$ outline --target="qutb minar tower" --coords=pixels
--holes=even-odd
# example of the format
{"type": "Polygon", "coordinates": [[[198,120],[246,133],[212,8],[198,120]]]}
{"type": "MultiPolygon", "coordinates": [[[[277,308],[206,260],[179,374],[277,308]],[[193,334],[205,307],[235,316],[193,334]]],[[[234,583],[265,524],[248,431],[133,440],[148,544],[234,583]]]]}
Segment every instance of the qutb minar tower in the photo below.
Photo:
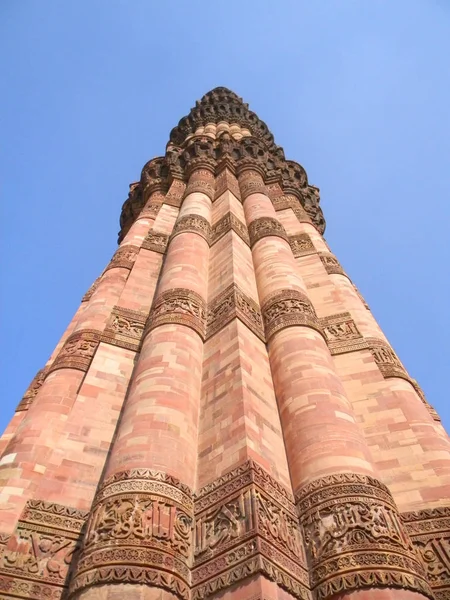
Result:
{"type": "Polygon", "coordinates": [[[147,162],[122,209],[118,250],[88,292],[50,359],[32,381],[1,441],[0,599],[73,600],[326,600],[333,598],[359,600],[450,600],[450,442],[436,413],[396,355],[356,287],[322,237],[325,225],[318,193],[299,164],[286,158],[267,127],[234,92],[218,87],[205,95],[171,133],[165,155],[147,162]]]}

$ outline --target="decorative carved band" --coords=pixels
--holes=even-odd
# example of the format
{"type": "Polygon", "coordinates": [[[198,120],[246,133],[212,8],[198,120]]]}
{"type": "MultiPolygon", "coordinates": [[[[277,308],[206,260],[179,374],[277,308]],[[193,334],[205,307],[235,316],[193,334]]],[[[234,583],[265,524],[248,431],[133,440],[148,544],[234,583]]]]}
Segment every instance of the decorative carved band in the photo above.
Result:
{"type": "Polygon", "coordinates": [[[338,260],[333,254],[325,252],[319,252],[319,256],[328,274],[339,274],[347,276],[344,270],[340,264],[338,260]]]}
{"type": "Polygon", "coordinates": [[[277,219],[269,217],[261,217],[251,222],[248,228],[251,248],[256,242],[266,236],[276,236],[288,241],[288,237],[284,228],[280,222],[277,219]]]}
{"type": "Polygon", "coordinates": [[[101,341],[117,346],[135,351],[139,350],[141,339],[143,335],[145,325],[147,318],[147,314],[115,306],[112,310],[111,315],[101,339],[101,341]]]}
{"type": "Polygon", "coordinates": [[[85,534],[82,553],[77,566],[77,571],[70,585],[71,595],[91,585],[110,583],[129,583],[153,585],[169,590],[183,600],[190,600],[190,563],[192,551],[193,510],[191,490],[167,474],[147,469],[135,469],[120,473],[107,480],[100,489],[93,504],[85,534]]]}
{"type": "Polygon", "coordinates": [[[369,345],[359,331],[349,312],[342,313],[322,318],[320,322],[325,339],[332,355],[336,355],[369,348],[369,345]]]}
{"type": "Polygon", "coordinates": [[[289,236],[289,241],[294,257],[298,257],[312,254],[316,252],[316,250],[311,239],[309,235],[305,233],[301,233],[293,236],[289,236]]]}
{"type": "Polygon", "coordinates": [[[250,245],[250,241],[246,225],[239,220],[232,212],[227,212],[212,228],[211,245],[215,244],[220,239],[229,231],[233,231],[248,245],[250,245]]]}
{"type": "Polygon", "coordinates": [[[43,369],[39,370],[33,379],[23,397],[16,408],[16,412],[28,410],[42,385],[48,373],[48,367],[43,369]]]}
{"type": "Polygon", "coordinates": [[[89,289],[83,297],[81,302],[85,302],[89,300],[97,289],[101,279],[100,275],[93,283],[90,287],[89,289]]]}
{"type": "Polygon", "coordinates": [[[348,473],[343,473],[318,479],[304,487],[296,497],[310,571],[311,587],[319,600],[357,589],[384,586],[408,589],[433,597],[425,576],[425,572],[403,525],[388,488],[373,477],[348,473]]]}
{"type": "Polygon", "coordinates": [[[184,198],[186,189],[186,184],[182,181],[175,179],[172,183],[169,190],[164,198],[164,203],[168,205],[176,208],[180,208],[184,198]]]}
{"type": "Polygon", "coordinates": [[[146,328],[145,334],[159,325],[168,324],[179,324],[187,326],[194,329],[204,340],[206,320],[206,306],[204,301],[199,294],[185,288],[176,288],[162,293],[157,299],[152,309],[146,328]]]}
{"type": "Polygon", "coordinates": [[[14,532],[6,541],[5,547],[0,559],[0,593],[6,593],[8,597],[31,598],[35,600],[59,599],[65,592],[70,567],[74,564],[79,547],[80,532],[88,514],[79,510],[52,503],[36,500],[29,500],[26,505],[14,532]]]}
{"type": "Polygon", "coordinates": [[[163,254],[165,253],[167,247],[169,236],[163,233],[151,230],[147,234],[143,242],[141,247],[144,249],[154,251],[163,254]]]}
{"type": "Polygon", "coordinates": [[[224,168],[217,176],[216,179],[215,200],[217,200],[221,195],[227,191],[230,191],[239,201],[241,197],[240,195],[239,184],[236,177],[230,171],[228,168],[224,168]]]}
{"type": "Polygon", "coordinates": [[[142,210],[139,215],[139,218],[146,218],[155,219],[159,212],[162,206],[165,199],[165,195],[159,194],[153,194],[150,200],[147,204],[142,210]]]}
{"type": "Polygon", "coordinates": [[[179,218],[175,224],[172,234],[171,239],[180,234],[189,232],[194,233],[202,237],[209,245],[211,238],[211,227],[207,219],[199,215],[190,214],[179,218]]]}
{"type": "Polygon", "coordinates": [[[192,573],[192,598],[202,599],[244,579],[252,574],[261,573],[296,597],[305,600],[310,598],[304,552],[299,533],[299,524],[290,493],[253,461],[249,461],[200,490],[195,502],[194,565],[192,573]]]}
{"type": "Polygon", "coordinates": [[[118,248],[112,258],[110,262],[107,266],[105,270],[106,271],[112,268],[117,268],[119,267],[129,269],[131,270],[133,266],[139,251],[139,247],[134,245],[127,245],[118,248]]]}
{"type": "Polygon", "coordinates": [[[384,378],[395,377],[399,377],[410,381],[410,377],[395,353],[388,343],[382,340],[375,338],[366,338],[367,343],[369,344],[370,350],[376,363],[384,378]]]}
{"type": "Polygon", "coordinates": [[[215,187],[214,174],[210,170],[204,169],[196,169],[191,175],[185,191],[185,197],[190,194],[197,192],[202,193],[206,195],[213,201],[215,194],[215,187]]]}
{"type": "Polygon", "coordinates": [[[208,304],[206,328],[206,339],[212,336],[219,331],[232,320],[238,318],[257,336],[263,341],[265,340],[261,314],[258,305],[250,298],[243,293],[236,284],[231,284],[221,293],[208,304]]]}
{"type": "Polygon", "coordinates": [[[75,333],[69,336],[52,364],[48,369],[48,373],[52,372],[58,369],[65,368],[77,369],[83,371],[87,371],[89,367],[100,341],[102,334],[100,331],[86,329],[75,333]]]}
{"type": "Polygon", "coordinates": [[[294,326],[305,326],[313,328],[322,333],[321,327],[312,304],[307,296],[300,291],[292,290],[284,290],[273,294],[267,298],[262,307],[262,314],[265,327],[266,339],[269,340],[272,335],[284,328],[294,326]]]}
{"type": "Polygon", "coordinates": [[[250,170],[242,172],[239,177],[239,182],[240,196],[243,203],[246,198],[252,194],[259,193],[267,195],[267,189],[263,179],[259,174],[253,171],[250,170]]]}
{"type": "Polygon", "coordinates": [[[450,596],[450,506],[405,513],[400,515],[404,526],[421,558],[424,565],[427,578],[432,588],[436,600],[449,600],[450,596]]]}

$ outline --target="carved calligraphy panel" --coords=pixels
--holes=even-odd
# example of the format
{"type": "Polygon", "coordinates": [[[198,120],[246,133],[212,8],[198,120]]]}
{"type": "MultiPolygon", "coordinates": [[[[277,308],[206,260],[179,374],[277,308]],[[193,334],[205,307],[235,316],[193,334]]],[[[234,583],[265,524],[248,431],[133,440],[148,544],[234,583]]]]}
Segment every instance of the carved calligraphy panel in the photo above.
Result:
{"type": "Polygon", "coordinates": [[[320,319],[322,330],[332,355],[336,355],[368,348],[368,344],[359,331],[354,321],[351,317],[350,313],[345,312],[320,319]]]}
{"type": "Polygon", "coordinates": [[[116,306],[112,309],[111,316],[100,341],[131,350],[138,351],[143,334],[145,325],[147,318],[147,314],[116,306]]]}
{"type": "Polygon", "coordinates": [[[324,252],[319,252],[319,256],[328,274],[339,274],[346,275],[345,271],[340,264],[338,260],[333,254],[324,252]]]}
{"type": "Polygon", "coordinates": [[[436,600],[448,600],[450,596],[450,506],[400,514],[401,519],[419,554],[425,567],[427,578],[431,585],[436,600]]]}
{"type": "Polygon", "coordinates": [[[293,253],[296,258],[303,256],[312,254],[316,252],[316,250],[310,237],[307,233],[303,233],[295,235],[289,237],[289,242],[293,253]]]}
{"type": "Polygon", "coordinates": [[[167,247],[169,236],[163,233],[150,230],[144,239],[141,247],[144,249],[154,251],[163,254],[165,253],[167,247]]]}
{"type": "Polygon", "coordinates": [[[211,238],[211,227],[207,219],[199,215],[190,214],[179,218],[175,224],[172,234],[171,239],[181,233],[186,233],[188,232],[197,234],[204,238],[209,246],[211,238]]]}
{"type": "Polygon", "coordinates": [[[68,368],[77,369],[83,371],[87,371],[89,367],[100,341],[102,335],[99,331],[86,329],[75,333],[69,336],[51,365],[48,370],[49,373],[57,369],[68,368]]]}
{"type": "Polygon", "coordinates": [[[267,298],[262,307],[262,311],[267,341],[276,332],[286,327],[301,325],[311,327],[322,333],[319,321],[317,317],[314,309],[308,297],[304,294],[295,290],[283,290],[283,291],[275,293],[267,298]]]}
{"type": "Polygon", "coordinates": [[[263,217],[256,219],[250,223],[248,229],[251,248],[259,240],[267,236],[274,236],[279,237],[287,241],[288,237],[284,228],[278,220],[270,217],[263,217]]]}
{"type": "Polygon", "coordinates": [[[239,220],[232,212],[228,212],[212,227],[211,246],[221,239],[228,231],[233,231],[248,245],[250,245],[250,241],[246,225],[239,220]]]}
{"type": "Polygon", "coordinates": [[[398,513],[388,488],[372,477],[360,475],[343,473],[316,480],[301,490],[298,496],[298,507],[310,570],[311,586],[320,600],[340,592],[380,585],[409,589],[430,596],[431,592],[424,571],[398,513]]]}
{"type": "Polygon", "coordinates": [[[146,332],[162,324],[168,324],[175,323],[188,326],[194,329],[204,340],[206,321],[206,304],[199,294],[184,288],[178,288],[162,293],[157,299],[151,311],[146,328],[146,332]]]}
{"type": "Polygon", "coordinates": [[[125,245],[118,248],[112,258],[110,262],[107,266],[105,270],[106,271],[112,268],[125,268],[131,270],[133,266],[139,251],[139,247],[132,245],[125,245]]]}
{"type": "Polygon", "coordinates": [[[258,305],[241,291],[236,284],[231,284],[220,294],[210,302],[208,306],[206,328],[206,340],[219,331],[234,318],[238,318],[256,335],[263,341],[265,340],[261,314],[258,305]]]}
{"type": "Polygon", "coordinates": [[[48,367],[43,369],[39,370],[29,386],[23,397],[16,408],[16,412],[28,410],[34,400],[42,385],[48,372],[48,367]]]}
{"type": "Polygon", "coordinates": [[[70,570],[80,546],[80,532],[88,514],[76,509],[42,501],[29,500],[14,532],[7,540],[0,559],[0,591],[15,596],[38,600],[50,598],[59,599],[67,587],[70,570]]]}

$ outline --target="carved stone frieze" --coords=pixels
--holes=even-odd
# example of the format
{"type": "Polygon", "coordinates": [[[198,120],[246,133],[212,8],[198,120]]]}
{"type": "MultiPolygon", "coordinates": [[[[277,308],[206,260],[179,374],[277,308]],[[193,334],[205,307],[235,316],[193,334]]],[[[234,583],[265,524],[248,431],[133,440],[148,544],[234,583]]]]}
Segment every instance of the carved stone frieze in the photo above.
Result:
{"type": "Polygon", "coordinates": [[[347,276],[344,270],[340,264],[338,260],[333,254],[325,252],[319,252],[319,256],[324,266],[326,271],[330,274],[339,274],[347,276]]]}
{"type": "Polygon", "coordinates": [[[146,332],[164,324],[179,324],[187,326],[193,329],[204,339],[206,322],[206,304],[199,294],[185,288],[176,288],[162,293],[156,300],[150,314],[146,327],[146,332]]]}
{"type": "Polygon", "coordinates": [[[133,266],[139,251],[139,247],[134,245],[126,245],[118,248],[107,266],[105,270],[106,271],[112,268],[125,268],[131,270],[133,266]]]}
{"type": "Polygon", "coordinates": [[[206,339],[212,336],[219,331],[232,320],[236,318],[240,319],[251,331],[263,341],[265,340],[261,314],[257,303],[243,293],[236,284],[231,284],[221,293],[208,304],[206,328],[206,339]]]}
{"type": "Polygon", "coordinates": [[[448,600],[450,596],[450,506],[436,508],[401,514],[401,518],[406,530],[412,539],[413,543],[421,558],[425,568],[427,579],[431,585],[436,600],[448,600]]]}
{"type": "Polygon", "coordinates": [[[255,243],[264,237],[271,236],[276,236],[288,241],[288,236],[282,224],[277,219],[269,217],[262,217],[252,221],[248,227],[251,248],[255,243]]]}
{"type": "Polygon", "coordinates": [[[42,600],[49,598],[59,599],[65,593],[68,578],[80,545],[79,540],[81,530],[87,517],[87,513],[73,508],[38,500],[29,500],[26,505],[15,530],[8,538],[0,558],[0,593],[9,594],[14,597],[42,600]]]}
{"type": "Polygon", "coordinates": [[[240,193],[239,184],[237,179],[234,174],[230,172],[229,168],[225,168],[216,175],[215,189],[215,199],[217,200],[221,195],[227,191],[229,191],[240,201],[240,193]]]}
{"type": "Polygon", "coordinates": [[[211,240],[211,245],[212,245],[221,239],[224,235],[230,231],[234,231],[247,245],[250,245],[250,241],[248,231],[246,225],[239,220],[232,212],[228,212],[212,227],[211,240]]]}
{"type": "Polygon", "coordinates": [[[164,204],[177,208],[180,208],[186,191],[186,184],[182,181],[178,179],[174,179],[171,184],[170,188],[164,198],[164,204]]]}
{"type": "Polygon", "coordinates": [[[310,327],[317,330],[323,335],[321,327],[313,306],[308,297],[303,293],[299,291],[288,289],[273,294],[266,299],[262,307],[262,312],[266,336],[267,341],[278,331],[287,327],[296,326],[303,326],[310,327]]]}
{"type": "Polygon", "coordinates": [[[144,249],[154,251],[163,254],[165,253],[167,247],[169,236],[163,233],[151,230],[147,234],[143,242],[141,247],[144,249]]]}
{"type": "Polygon", "coordinates": [[[87,302],[92,296],[98,287],[99,284],[101,279],[100,275],[93,283],[82,299],[82,302],[87,302]]]}
{"type": "Polygon", "coordinates": [[[179,234],[188,232],[197,234],[204,238],[209,246],[211,239],[211,226],[207,219],[202,216],[193,214],[189,214],[178,219],[174,227],[171,238],[172,239],[179,234]]]}
{"type": "Polygon", "coordinates": [[[43,369],[39,370],[33,379],[23,397],[16,408],[16,412],[22,411],[26,411],[32,404],[48,373],[48,367],[43,369]]]}
{"type": "Polygon", "coordinates": [[[99,344],[102,334],[100,331],[87,329],[71,334],[64,344],[53,362],[48,369],[48,373],[52,372],[58,369],[65,368],[77,369],[83,371],[87,371],[99,344]]]}
{"type": "Polygon", "coordinates": [[[115,306],[112,310],[110,318],[105,328],[101,341],[117,346],[131,350],[138,351],[143,334],[145,325],[147,318],[147,314],[115,306]]]}
{"type": "Polygon", "coordinates": [[[249,461],[201,489],[195,500],[195,559],[192,575],[193,597],[201,598],[242,580],[250,574],[262,573],[298,598],[309,598],[308,575],[305,566],[305,556],[299,533],[299,524],[291,494],[253,461],[249,461]],[[243,562],[247,566],[241,569],[243,562]]]}
{"type": "Polygon", "coordinates": [[[332,355],[336,355],[351,352],[368,348],[368,344],[359,331],[349,312],[346,312],[322,318],[320,321],[325,339],[332,355]]]}
{"type": "Polygon", "coordinates": [[[166,198],[166,194],[157,191],[152,193],[149,199],[144,207],[139,214],[139,218],[144,218],[155,219],[159,212],[166,198]]]}
{"type": "Polygon", "coordinates": [[[373,477],[348,473],[341,473],[315,480],[301,489],[297,497],[297,507],[300,518],[309,566],[311,586],[317,598],[324,599],[336,594],[369,587],[385,586],[408,589],[433,597],[422,565],[404,526],[388,488],[373,477]]]}
{"type": "Polygon", "coordinates": [[[191,490],[167,474],[146,469],[135,469],[127,472],[121,472],[105,481],[96,495],[85,532],[82,551],[70,588],[71,595],[93,584],[112,583],[129,583],[154,585],[169,590],[183,600],[190,599],[190,568],[192,553],[193,510],[191,490]]]}
{"type": "Polygon", "coordinates": [[[197,168],[191,175],[185,191],[185,197],[189,194],[197,192],[205,194],[213,201],[215,194],[215,181],[213,172],[207,169],[197,168]]]}
{"type": "Polygon", "coordinates": [[[241,173],[238,180],[239,183],[240,195],[242,202],[251,194],[259,193],[267,195],[267,190],[263,179],[261,175],[253,170],[248,170],[241,173]]]}
{"type": "Polygon", "coordinates": [[[395,377],[399,377],[410,381],[410,377],[394,351],[388,343],[383,340],[375,338],[365,338],[368,344],[373,357],[384,378],[395,377]]]}
{"type": "Polygon", "coordinates": [[[316,250],[312,241],[310,237],[307,233],[301,233],[293,236],[289,236],[289,242],[295,258],[315,253],[316,250]]]}

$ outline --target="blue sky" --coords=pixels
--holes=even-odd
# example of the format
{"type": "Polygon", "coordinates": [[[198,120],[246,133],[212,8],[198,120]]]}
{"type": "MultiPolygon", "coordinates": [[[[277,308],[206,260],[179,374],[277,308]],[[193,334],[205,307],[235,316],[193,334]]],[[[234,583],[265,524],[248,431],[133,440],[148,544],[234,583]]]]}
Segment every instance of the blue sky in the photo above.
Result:
{"type": "Polygon", "coordinates": [[[446,0],[353,0],[205,1],[95,0],[61,1],[1,0],[0,5],[0,55],[3,90],[0,96],[1,143],[1,390],[0,431],[6,425],[35,372],[43,366],[85,293],[115,250],[120,208],[146,160],[163,153],[170,130],[204,93],[215,86],[226,86],[238,93],[269,126],[288,157],[303,163],[312,184],[319,186],[327,224],[326,239],[371,306],[373,312],[411,375],[419,380],[427,396],[450,429],[450,405],[448,394],[450,315],[448,308],[450,249],[448,238],[450,210],[450,3],[446,0]]]}

